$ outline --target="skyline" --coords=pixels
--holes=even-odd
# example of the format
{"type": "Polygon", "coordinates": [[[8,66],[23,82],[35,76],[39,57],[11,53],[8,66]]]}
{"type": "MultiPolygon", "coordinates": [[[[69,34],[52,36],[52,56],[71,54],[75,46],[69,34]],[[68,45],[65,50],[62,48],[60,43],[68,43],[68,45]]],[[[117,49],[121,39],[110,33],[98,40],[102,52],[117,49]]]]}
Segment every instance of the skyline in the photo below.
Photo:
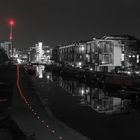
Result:
{"type": "Polygon", "coordinates": [[[51,0],[40,0],[34,1],[32,0],[28,1],[26,0],[22,1],[14,0],[10,1],[6,0],[2,0],[0,3],[0,41],[8,40],[10,28],[8,24],[8,19],[11,18],[15,19],[16,23],[13,28],[13,32],[14,44],[16,48],[21,48],[34,46],[38,42],[42,42],[47,45],[54,47],[61,44],[70,43],[77,41],[84,40],[101,37],[105,35],[117,35],[128,34],[134,36],[140,40],[140,33],[139,29],[140,21],[140,2],[137,0],[123,0],[123,2],[120,0],[116,1],[106,0],[107,1],[101,0],[90,0],[84,1],[76,0],[78,1],[70,0],[72,1],[66,0],[53,1],[51,0]]]}

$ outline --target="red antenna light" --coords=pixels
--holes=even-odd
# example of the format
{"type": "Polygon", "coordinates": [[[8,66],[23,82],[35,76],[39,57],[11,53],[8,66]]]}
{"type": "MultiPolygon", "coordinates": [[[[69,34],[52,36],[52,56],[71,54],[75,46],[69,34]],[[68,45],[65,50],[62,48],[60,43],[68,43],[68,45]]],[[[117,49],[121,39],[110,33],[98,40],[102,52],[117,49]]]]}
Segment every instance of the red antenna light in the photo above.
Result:
{"type": "Polygon", "coordinates": [[[15,22],[13,19],[10,19],[9,22],[10,26],[14,26],[15,22]]]}

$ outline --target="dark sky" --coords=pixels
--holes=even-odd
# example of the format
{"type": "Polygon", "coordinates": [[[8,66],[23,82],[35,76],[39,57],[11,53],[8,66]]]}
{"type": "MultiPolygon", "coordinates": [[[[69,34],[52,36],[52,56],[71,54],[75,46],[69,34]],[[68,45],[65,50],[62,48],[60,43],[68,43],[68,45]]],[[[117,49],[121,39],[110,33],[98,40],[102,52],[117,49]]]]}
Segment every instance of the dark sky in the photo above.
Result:
{"type": "Polygon", "coordinates": [[[34,44],[40,41],[43,41],[44,45],[56,46],[60,44],[73,42],[82,40],[86,40],[90,39],[94,37],[101,37],[105,35],[114,34],[129,34],[134,36],[140,39],[140,0],[0,0],[0,41],[7,40],[9,35],[8,36],[9,30],[9,26],[7,22],[9,18],[13,17],[16,21],[16,24],[13,29],[14,33],[14,41],[15,47],[20,48],[34,46],[34,44]]]}

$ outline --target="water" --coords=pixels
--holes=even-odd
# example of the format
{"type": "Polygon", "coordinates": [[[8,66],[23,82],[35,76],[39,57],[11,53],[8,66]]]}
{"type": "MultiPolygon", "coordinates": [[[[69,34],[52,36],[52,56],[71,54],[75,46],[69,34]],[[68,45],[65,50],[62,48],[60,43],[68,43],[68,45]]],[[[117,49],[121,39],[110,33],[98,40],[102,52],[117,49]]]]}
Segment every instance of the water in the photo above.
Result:
{"type": "Polygon", "coordinates": [[[38,85],[46,90],[46,94],[43,96],[47,96],[49,101],[49,105],[54,115],[66,124],[79,132],[93,140],[102,140],[100,139],[116,140],[125,139],[130,140],[134,139],[135,140],[140,138],[140,132],[139,134],[140,124],[140,103],[139,92],[135,91],[130,91],[126,89],[114,89],[110,87],[108,90],[104,84],[102,87],[95,83],[89,84],[83,81],[82,82],[75,79],[53,75],[51,72],[45,72],[42,66],[37,67],[38,74],[36,75],[35,80],[40,79],[40,81],[38,81],[38,85]]]}

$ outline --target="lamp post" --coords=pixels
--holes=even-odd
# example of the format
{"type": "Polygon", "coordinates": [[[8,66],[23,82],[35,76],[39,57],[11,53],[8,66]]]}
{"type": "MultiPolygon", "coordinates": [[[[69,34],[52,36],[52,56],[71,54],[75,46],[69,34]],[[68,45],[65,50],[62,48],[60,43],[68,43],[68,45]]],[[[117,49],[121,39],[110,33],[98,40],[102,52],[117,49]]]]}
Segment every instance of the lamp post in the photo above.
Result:
{"type": "Polygon", "coordinates": [[[9,37],[11,48],[10,46],[11,54],[10,54],[12,57],[13,53],[13,27],[15,23],[14,19],[9,19],[10,31],[10,33],[9,37]]]}

